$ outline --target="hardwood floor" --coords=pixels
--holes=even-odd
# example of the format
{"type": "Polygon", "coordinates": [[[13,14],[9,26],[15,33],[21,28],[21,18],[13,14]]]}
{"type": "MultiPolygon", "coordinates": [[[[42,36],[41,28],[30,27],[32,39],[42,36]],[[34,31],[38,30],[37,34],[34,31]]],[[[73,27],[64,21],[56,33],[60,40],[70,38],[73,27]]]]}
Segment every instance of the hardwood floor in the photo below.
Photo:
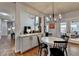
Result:
{"type": "MultiPolygon", "coordinates": [[[[2,39],[0,39],[0,56],[39,56],[38,51],[38,47],[32,49],[28,51],[23,53],[24,54],[19,53],[15,53],[15,44],[14,40],[10,39],[9,39],[6,37],[2,37],[2,39]]],[[[67,48],[68,52],[68,56],[79,56],[79,45],[77,44],[69,43],[68,46],[68,50],[67,48]]]]}
{"type": "MultiPolygon", "coordinates": [[[[69,43],[68,46],[67,52],[68,50],[68,56],[79,56],[79,45],[77,44],[69,43]]],[[[38,52],[37,54],[38,48],[35,48],[22,54],[20,53],[16,53],[16,56],[38,56],[38,52]]]]}
{"type": "Polygon", "coordinates": [[[12,39],[8,39],[8,37],[6,36],[2,36],[2,38],[0,40],[0,56],[14,56],[15,55],[14,50],[14,40],[12,39]]]}
{"type": "Polygon", "coordinates": [[[28,51],[21,54],[22,53],[17,53],[14,55],[19,56],[39,56],[38,52],[38,48],[36,48],[38,47],[34,48],[28,51]]]}
{"type": "Polygon", "coordinates": [[[74,44],[72,43],[68,45],[68,55],[71,56],[79,56],[79,44],[74,44]]]}

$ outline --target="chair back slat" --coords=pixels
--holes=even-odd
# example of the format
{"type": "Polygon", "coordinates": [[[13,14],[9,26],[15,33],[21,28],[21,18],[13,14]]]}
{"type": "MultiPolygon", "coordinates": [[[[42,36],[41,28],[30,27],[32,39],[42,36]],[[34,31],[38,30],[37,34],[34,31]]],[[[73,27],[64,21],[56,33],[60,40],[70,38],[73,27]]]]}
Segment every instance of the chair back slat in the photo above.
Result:
{"type": "Polygon", "coordinates": [[[57,48],[64,48],[62,47],[66,48],[67,46],[67,41],[54,41],[54,46],[52,47],[57,48]]]}
{"type": "Polygon", "coordinates": [[[52,47],[57,48],[67,48],[68,40],[69,40],[69,36],[65,36],[64,39],[66,41],[54,41],[54,46],[52,47]]]}

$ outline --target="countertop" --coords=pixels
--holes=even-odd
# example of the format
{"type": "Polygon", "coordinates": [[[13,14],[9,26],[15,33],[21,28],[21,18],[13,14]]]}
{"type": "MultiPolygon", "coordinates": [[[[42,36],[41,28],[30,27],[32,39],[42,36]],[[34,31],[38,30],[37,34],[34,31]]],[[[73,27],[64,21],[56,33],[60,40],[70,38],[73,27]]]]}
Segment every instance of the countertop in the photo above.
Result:
{"type": "Polygon", "coordinates": [[[23,37],[30,36],[39,35],[43,33],[31,33],[29,34],[23,34],[19,35],[19,37],[23,37]]]}

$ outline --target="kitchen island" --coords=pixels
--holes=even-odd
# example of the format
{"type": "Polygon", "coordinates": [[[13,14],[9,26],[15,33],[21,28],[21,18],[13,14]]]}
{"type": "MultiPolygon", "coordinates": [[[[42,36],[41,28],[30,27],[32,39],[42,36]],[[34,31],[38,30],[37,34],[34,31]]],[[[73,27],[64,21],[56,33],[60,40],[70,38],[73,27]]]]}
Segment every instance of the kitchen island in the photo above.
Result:
{"type": "Polygon", "coordinates": [[[30,49],[31,49],[37,46],[38,44],[37,37],[38,35],[40,39],[42,35],[42,33],[31,33],[29,34],[23,34],[19,35],[18,40],[17,38],[18,42],[18,45],[16,45],[16,48],[18,48],[18,52],[21,52],[22,53],[29,50],[30,49]]]}

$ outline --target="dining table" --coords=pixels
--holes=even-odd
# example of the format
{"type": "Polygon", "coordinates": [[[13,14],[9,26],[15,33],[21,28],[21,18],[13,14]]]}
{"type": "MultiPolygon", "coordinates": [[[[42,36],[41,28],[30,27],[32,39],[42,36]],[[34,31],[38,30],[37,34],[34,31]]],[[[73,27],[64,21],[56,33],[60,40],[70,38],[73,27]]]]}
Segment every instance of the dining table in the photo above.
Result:
{"type": "Polygon", "coordinates": [[[56,37],[43,37],[42,36],[41,41],[47,44],[54,44],[54,41],[66,41],[64,39],[56,37]]]}
{"type": "Polygon", "coordinates": [[[43,43],[47,44],[48,48],[48,57],[50,54],[50,48],[49,50],[50,46],[53,46],[54,45],[54,41],[66,41],[64,39],[57,37],[42,37],[41,40],[43,43]]]}

